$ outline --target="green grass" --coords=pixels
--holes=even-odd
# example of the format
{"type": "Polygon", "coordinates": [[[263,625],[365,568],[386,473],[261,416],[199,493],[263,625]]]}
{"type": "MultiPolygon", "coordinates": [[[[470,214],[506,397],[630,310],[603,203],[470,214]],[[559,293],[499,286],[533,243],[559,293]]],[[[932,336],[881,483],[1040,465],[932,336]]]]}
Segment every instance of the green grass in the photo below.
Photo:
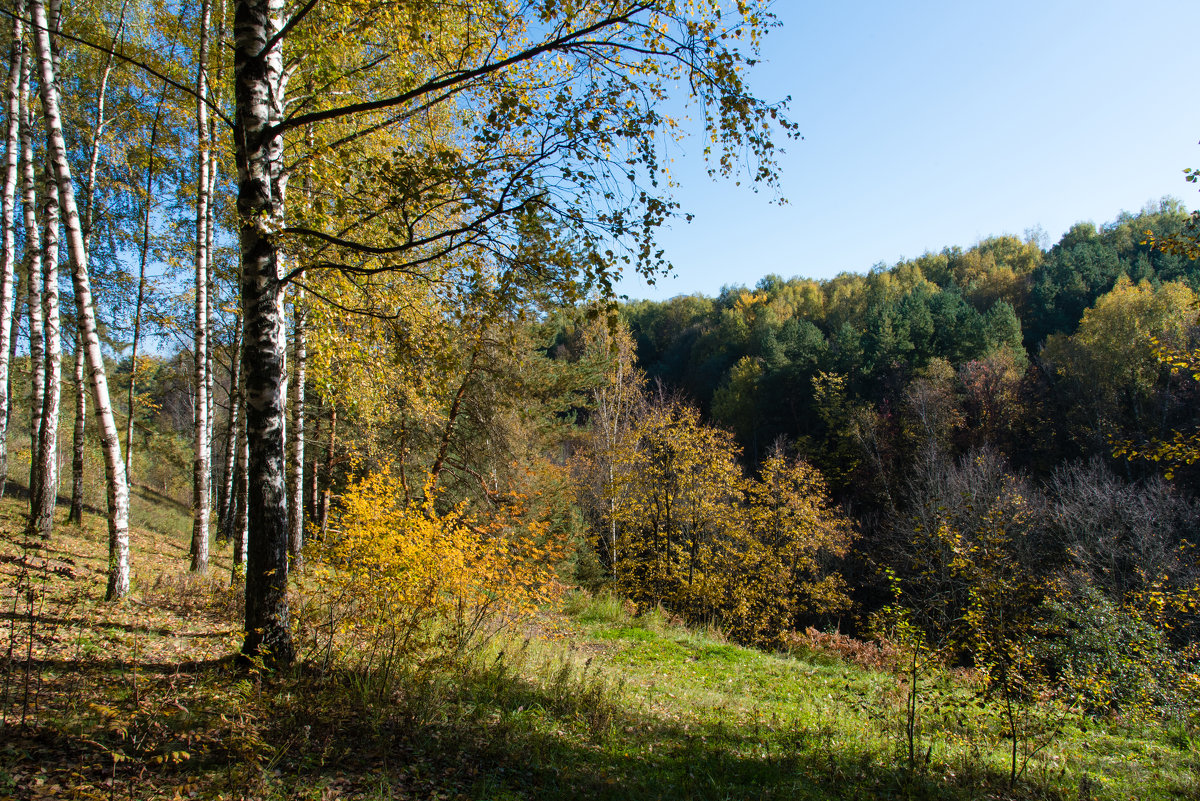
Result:
{"type": "MultiPolygon", "coordinates": [[[[1059,731],[1031,761],[1021,781],[1009,789],[1007,746],[997,708],[960,677],[938,676],[921,697],[917,765],[908,768],[900,679],[890,673],[865,670],[828,653],[771,654],[730,644],[715,630],[690,630],[674,624],[661,609],[636,617],[619,597],[573,593],[564,600],[565,614],[549,614],[524,634],[500,636],[467,660],[435,666],[401,665],[392,683],[339,669],[321,671],[319,658],[285,675],[265,675],[229,660],[239,641],[237,592],[228,588],[228,551],[214,549],[214,569],[206,579],[187,574],[188,518],[177,505],[144,493],[134,511],[134,597],[123,605],[102,603],[105,537],[102,518],[88,517],[83,528],[63,527],[48,544],[24,541],[22,501],[0,501],[0,586],[8,613],[21,568],[37,578],[31,690],[34,703],[22,705],[23,658],[3,663],[11,685],[0,754],[0,795],[24,799],[51,797],[333,799],[728,799],[1200,799],[1200,756],[1194,729],[1062,717],[1059,731]],[[384,704],[375,700],[379,686],[392,687],[384,704]]],[[[29,620],[7,614],[1,644],[28,645],[29,620]]]]}
{"type": "Polygon", "coordinates": [[[920,713],[925,725],[918,736],[921,761],[914,772],[907,769],[900,690],[893,674],[866,671],[825,656],[811,660],[747,650],[682,628],[645,628],[634,622],[581,624],[583,640],[605,644],[596,661],[600,673],[623,678],[621,706],[632,722],[606,747],[611,759],[618,762],[625,753],[641,754],[644,761],[636,776],[625,776],[626,798],[653,798],[656,788],[675,788],[667,797],[722,798],[758,797],[873,798],[1078,797],[1081,781],[1095,798],[1196,798],[1200,765],[1194,744],[1150,727],[1102,726],[1075,718],[1061,718],[1062,731],[1029,763],[1024,776],[1011,791],[1008,786],[1008,749],[995,705],[981,699],[976,689],[945,676],[928,691],[920,713]]]}

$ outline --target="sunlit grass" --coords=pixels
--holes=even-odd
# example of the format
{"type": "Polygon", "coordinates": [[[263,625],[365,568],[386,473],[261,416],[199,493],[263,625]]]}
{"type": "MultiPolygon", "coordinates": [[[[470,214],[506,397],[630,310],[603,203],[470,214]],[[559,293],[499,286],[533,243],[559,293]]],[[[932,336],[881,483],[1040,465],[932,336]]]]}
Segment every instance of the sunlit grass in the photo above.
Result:
{"type": "MultiPolygon", "coordinates": [[[[926,676],[919,712],[916,765],[908,766],[900,678],[890,672],[864,668],[813,647],[775,655],[730,644],[716,627],[685,629],[658,607],[636,616],[631,605],[612,595],[575,593],[520,631],[500,632],[458,660],[404,663],[381,703],[368,675],[322,661],[319,647],[292,673],[271,675],[232,662],[240,637],[239,591],[228,586],[228,551],[214,550],[214,569],[204,578],[187,573],[188,516],[151,493],[141,500],[160,517],[152,526],[134,509],[134,597],[121,605],[102,602],[107,537],[103,517],[88,514],[83,529],[63,526],[49,544],[23,545],[24,500],[0,502],[6,605],[20,564],[49,565],[42,569],[31,686],[36,693],[36,714],[25,728],[15,727],[0,758],[0,792],[31,798],[33,781],[118,797],[293,798],[626,799],[1182,799],[1199,798],[1200,762],[1194,730],[1067,716],[1010,790],[1007,742],[995,707],[966,676],[926,676]]],[[[20,643],[26,623],[19,613],[2,633],[20,643]]],[[[317,587],[302,578],[295,583],[297,606],[317,587]]],[[[20,695],[11,695],[8,721],[20,720],[20,695]]]]}

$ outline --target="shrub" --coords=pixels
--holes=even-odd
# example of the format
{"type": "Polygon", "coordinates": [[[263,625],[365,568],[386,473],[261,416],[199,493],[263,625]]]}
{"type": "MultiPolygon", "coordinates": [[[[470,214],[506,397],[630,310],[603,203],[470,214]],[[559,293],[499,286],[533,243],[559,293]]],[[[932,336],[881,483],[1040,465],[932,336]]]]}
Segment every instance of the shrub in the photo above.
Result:
{"type": "Polygon", "coordinates": [[[836,657],[844,662],[856,665],[866,670],[880,672],[894,671],[900,662],[901,650],[889,640],[881,637],[874,640],[863,640],[836,632],[822,632],[810,627],[804,633],[792,632],[785,639],[785,643],[789,650],[799,650],[826,654],[836,657]]]}
{"type": "Polygon", "coordinates": [[[851,606],[846,584],[836,568],[856,534],[850,523],[830,502],[824,480],[814,468],[777,450],[764,461],[759,479],[743,477],[731,433],[702,424],[697,410],[680,402],[651,406],[635,424],[636,445],[622,453],[616,474],[621,495],[626,501],[614,516],[625,543],[616,560],[616,586],[643,610],[660,606],[692,623],[714,623],[737,642],[774,646],[800,620],[835,616],[851,606]]]}
{"type": "Polygon", "coordinates": [[[376,472],[351,485],[343,496],[334,536],[328,540],[315,571],[318,589],[329,620],[324,645],[327,661],[374,677],[373,691],[386,696],[398,671],[458,657],[487,639],[488,634],[515,624],[557,592],[552,565],[555,550],[544,542],[543,528],[521,520],[521,509],[504,509],[484,524],[461,506],[438,512],[430,491],[423,502],[403,502],[398,482],[386,471],[376,472]]]}
{"type": "Polygon", "coordinates": [[[1165,713],[1170,717],[1178,717],[1178,711],[1193,708],[1194,702],[1193,675],[1183,654],[1176,653],[1169,647],[1163,632],[1127,609],[1115,604],[1096,588],[1086,585],[1068,593],[1062,592],[1044,603],[1045,619],[1039,632],[1040,654],[1052,678],[1062,691],[1077,698],[1088,713],[1117,712],[1128,714],[1165,713]]]}

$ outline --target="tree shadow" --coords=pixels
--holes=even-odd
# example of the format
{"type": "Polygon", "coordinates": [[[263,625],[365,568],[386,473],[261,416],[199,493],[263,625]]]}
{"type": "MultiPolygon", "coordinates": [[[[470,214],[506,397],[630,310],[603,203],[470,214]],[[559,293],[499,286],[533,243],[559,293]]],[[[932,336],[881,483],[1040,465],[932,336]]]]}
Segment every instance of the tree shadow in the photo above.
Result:
{"type": "MultiPolygon", "coordinates": [[[[92,620],[78,617],[64,618],[35,613],[33,620],[36,628],[40,629],[44,626],[76,628],[97,631],[115,629],[135,634],[151,636],[171,637],[183,639],[198,639],[215,638],[225,636],[224,632],[209,630],[201,632],[183,632],[168,628],[132,624],[106,620],[92,620]]],[[[28,624],[30,618],[27,614],[8,612],[0,612],[0,621],[15,621],[21,624],[28,624]]]]}
{"type": "Polygon", "coordinates": [[[429,679],[408,682],[382,700],[370,698],[373,676],[346,672],[324,673],[306,665],[281,676],[263,673],[232,656],[196,661],[48,660],[36,666],[67,678],[73,673],[103,676],[96,686],[126,687],[121,700],[105,701],[106,706],[129,705],[129,685],[140,682],[142,722],[129,722],[126,732],[139,725],[155,732],[135,755],[119,734],[95,730],[86,737],[36,732],[22,764],[34,762],[43,751],[55,750],[64,767],[113,784],[136,798],[168,786],[202,787],[214,797],[311,797],[533,799],[552,801],[682,799],[934,799],[1055,797],[1043,788],[1020,786],[1010,794],[1006,776],[983,767],[970,778],[909,773],[899,760],[845,739],[833,728],[805,728],[780,722],[758,725],[682,722],[631,709],[618,688],[586,676],[535,683],[498,667],[448,672],[429,679]],[[184,749],[189,757],[176,764],[162,758],[184,749]],[[109,755],[122,749],[130,757],[116,764],[109,755]]]}
{"type": "Polygon", "coordinates": [[[191,514],[191,508],[186,504],[166,494],[147,485],[139,483],[131,483],[130,490],[140,495],[142,499],[148,502],[155,503],[168,506],[184,514],[191,514]]]}
{"type": "Polygon", "coordinates": [[[353,698],[365,678],[348,675],[316,682],[289,707],[280,710],[268,739],[277,754],[276,767],[296,788],[332,782],[358,783],[360,791],[383,782],[396,797],[443,795],[468,798],[588,799],[864,799],[887,798],[962,799],[985,787],[992,797],[1006,798],[1007,776],[983,769],[967,783],[907,771],[898,760],[883,762],[878,752],[836,739],[833,730],[743,727],[687,724],[629,710],[615,698],[595,695],[586,685],[555,687],[486,672],[461,676],[453,686],[436,691],[421,688],[400,693],[385,704],[366,704],[353,698]]]}

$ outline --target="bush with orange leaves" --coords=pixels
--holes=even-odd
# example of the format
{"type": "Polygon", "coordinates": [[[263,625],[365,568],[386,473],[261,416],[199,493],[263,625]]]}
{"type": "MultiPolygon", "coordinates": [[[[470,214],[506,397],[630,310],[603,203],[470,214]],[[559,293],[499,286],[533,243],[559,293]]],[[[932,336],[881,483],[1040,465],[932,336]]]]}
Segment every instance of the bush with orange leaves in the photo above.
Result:
{"type": "Polygon", "coordinates": [[[405,501],[399,482],[386,469],[369,474],[349,487],[342,499],[339,517],[315,567],[321,610],[310,618],[313,629],[322,630],[313,656],[331,666],[338,666],[372,679],[372,691],[386,696],[396,675],[461,657],[497,631],[520,622],[559,591],[552,568],[560,554],[558,546],[547,542],[546,526],[526,520],[519,505],[492,512],[486,522],[473,516],[462,504],[442,512],[433,501],[436,492],[427,488],[425,501],[405,501]]]}
{"type": "Polygon", "coordinates": [[[836,618],[851,606],[848,588],[837,567],[856,537],[852,524],[829,500],[825,482],[817,470],[777,449],[764,461],[758,478],[743,476],[732,433],[700,423],[698,410],[683,403],[669,402],[650,405],[633,427],[633,435],[615,461],[615,496],[622,499],[613,516],[614,584],[642,610],[659,605],[691,622],[717,623],[733,640],[765,646],[779,646],[788,631],[808,620],[836,618]]]}

